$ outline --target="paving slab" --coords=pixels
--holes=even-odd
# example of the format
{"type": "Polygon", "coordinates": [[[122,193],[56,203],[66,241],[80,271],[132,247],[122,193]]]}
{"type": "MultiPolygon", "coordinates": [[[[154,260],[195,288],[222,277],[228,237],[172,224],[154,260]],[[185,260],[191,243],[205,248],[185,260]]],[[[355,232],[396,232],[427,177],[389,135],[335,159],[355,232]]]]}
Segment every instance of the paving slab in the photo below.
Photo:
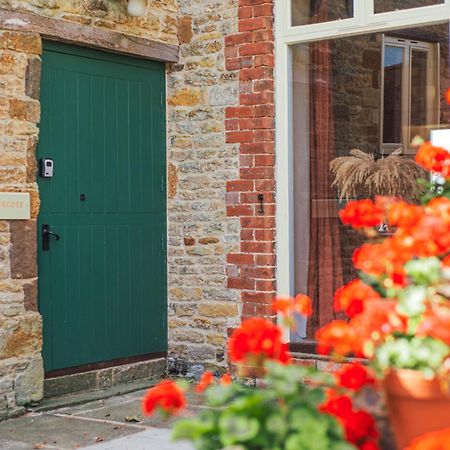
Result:
{"type": "Polygon", "coordinates": [[[119,404],[105,404],[104,406],[74,413],[78,417],[83,417],[104,420],[109,420],[124,424],[131,423],[139,423],[148,426],[160,428],[170,428],[180,417],[194,417],[198,412],[198,408],[191,407],[175,418],[166,419],[157,413],[150,417],[143,416],[141,412],[141,399],[130,399],[126,402],[123,402],[119,404]]]}
{"type": "MultiPolygon", "coordinates": [[[[25,443],[14,440],[6,439],[0,439],[0,450],[29,450],[30,448],[30,444],[25,443]]],[[[32,448],[35,446],[31,447],[32,448]]]]}
{"type": "MultiPolygon", "coordinates": [[[[28,448],[56,448],[60,450],[74,449],[90,445],[98,441],[101,442],[107,439],[116,439],[132,433],[136,433],[143,430],[134,426],[118,425],[114,423],[110,423],[102,421],[86,420],[82,420],[68,416],[60,416],[49,414],[31,414],[21,418],[8,420],[0,423],[0,439],[7,441],[11,441],[22,444],[28,444],[28,448]]],[[[22,448],[17,444],[17,448],[22,448]]]]}
{"type": "Polygon", "coordinates": [[[193,446],[187,442],[172,442],[170,438],[171,427],[176,420],[181,417],[194,417],[200,410],[201,396],[189,394],[189,408],[176,418],[168,420],[162,419],[160,415],[156,414],[151,417],[144,417],[141,413],[141,401],[147,390],[142,390],[118,396],[101,399],[95,398],[82,404],[63,406],[47,411],[33,411],[22,417],[0,422],[0,450],[22,450],[45,449],[65,450],[82,448],[104,450],[194,450],[193,446]]]}
{"type": "Polygon", "coordinates": [[[170,437],[171,431],[170,429],[154,428],[129,436],[93,446],[84,447],[84,450],[194,450],[194,447],[191,443],[182,441],[180,442],[172,442],[170,437]]]}

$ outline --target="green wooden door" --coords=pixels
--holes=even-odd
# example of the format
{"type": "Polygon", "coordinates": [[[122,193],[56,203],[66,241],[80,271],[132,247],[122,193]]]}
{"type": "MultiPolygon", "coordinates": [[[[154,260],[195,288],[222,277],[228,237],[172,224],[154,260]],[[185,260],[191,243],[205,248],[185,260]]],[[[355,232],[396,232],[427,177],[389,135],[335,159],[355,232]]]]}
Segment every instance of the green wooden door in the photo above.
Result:
{"type": "Polygon", "coordinates": [[[41,208],[38,221],[39,305],[43,318],[43,352],[46,371],[167,351],[166,273],[165,114],[165,72],[163,63],[152,62],[58,44],[49,43],[44,46],[41,93],[42,114],[37,158],[51,158],[54,162],[54,177],[48,178],[38,177],[41,200],[41,208]],[[51,232],[58,234],[61,239],[49,236],[49,250],[43,251],[42,225],[48,225],[51,232]]]}

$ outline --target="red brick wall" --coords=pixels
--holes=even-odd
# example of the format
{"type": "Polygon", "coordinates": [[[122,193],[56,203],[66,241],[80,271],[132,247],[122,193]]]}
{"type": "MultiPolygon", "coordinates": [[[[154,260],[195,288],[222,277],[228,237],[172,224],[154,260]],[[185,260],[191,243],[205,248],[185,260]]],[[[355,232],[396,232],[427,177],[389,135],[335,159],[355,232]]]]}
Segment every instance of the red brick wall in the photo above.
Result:
{"type": "Polygon", "coordinates": [[[239,71],[240,89],[239,106],[226,108],[226,139],[228,143],[238,143],[240,150],[240,179],[227,182],[227,216],[240,216],[241,233],[240,252],[227,255],[228,287],[241,290],[242,310],[242,318],[257,316],[272,317],[271,302],[276,290],[275,277],[275,190],[274,168],[275,166],[274,137],[274,39],[273,0],[239,0],[239,22],[237,34],[227,36],[225,40],[226,69],[239,71]],[[262,213],[258,197],[259,193],[264,196],[262,213]]]}

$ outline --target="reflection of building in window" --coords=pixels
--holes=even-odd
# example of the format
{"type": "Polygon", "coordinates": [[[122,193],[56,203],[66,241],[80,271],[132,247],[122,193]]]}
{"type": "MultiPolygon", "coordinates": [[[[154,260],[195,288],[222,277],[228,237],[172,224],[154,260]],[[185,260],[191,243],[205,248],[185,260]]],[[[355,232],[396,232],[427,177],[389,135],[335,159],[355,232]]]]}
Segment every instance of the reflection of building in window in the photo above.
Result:
{"type": "Polygon", "coordinates": [[[438,128],[439,116],[439,99],[438,60],[439,44],[430,43],[385,36],[383,40],[382,100],[381,111],[381,153],[389,153],[398,148],[402,148],[404,153],[411,153],[415,151],[411,144],[415,137],[419,137],[425,140],[429,139],[430,129],[438,128]]]}
{"type": "Polygon", "coordinates": [[[353,0],[329,0],[325,1],[321,0],[293,0],[291,4],[291,9],[292,25],[295,26],[316,23],[320,23],[345,19],[353,17],[353,0]]]}
{"type": "Polygon", "coordinates": [[[292,46],[292,72],[294,229],[293,234],[295,276],[293,290],[311,295],[316,311],[308,321],[298,318],[298,326],[291,336],[292,340],[301,342],[306,338],[313,338],[315,330],[337,316],[332,309],[334,289],[356,277],[351,261],[355,248],[363,243],[364,237],[339,223],[338,212],[343,203],[338,200],[343,188],[337,193],[333,185],[334,175],[330,170],[330,162],[341,156],[349,162],[357,147],[358,160],[352,165],[347,164],[342,179],[349,185],[345,197],[360,198],[391,192],[404,198],[413,195],[411,185],[417,177],[411,156],[414,149],[410,144],[416,134],[428,139],[430,130],[450,127],[450,115],[441,93],[450,85],[449,60],[449,22],[419,27],[399,29],[391,32],[389,37],[380,33],[374,33],[303,43],[292,46]],[[405,158],[391,153],[400,146],[410,156],[405,158]],[[378,169],[376,182],[372,183],[371,168],[378,169]]]}

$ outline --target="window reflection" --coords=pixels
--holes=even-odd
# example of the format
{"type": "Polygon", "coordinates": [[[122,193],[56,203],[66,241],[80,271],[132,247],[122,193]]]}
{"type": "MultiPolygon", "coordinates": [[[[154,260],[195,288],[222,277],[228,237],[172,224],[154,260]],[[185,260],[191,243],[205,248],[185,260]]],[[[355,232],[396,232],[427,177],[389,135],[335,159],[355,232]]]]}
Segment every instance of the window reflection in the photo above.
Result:
{"type": "Polygon", "coordinates": [[[353,17],[353,0],[291,0],[292,24],[294,26],[316,23],[321,23],[331,21],[344,19],[353,17]]]}
{"type": "Polygon", "coordinates": [[[419,7],[439,5],[440,4],[444,4],[446,0],[374,0],[374,9],[375,13],[379,13],[388,12],[399,10],[410,9],[419,7]]]}
{"type": "Polygon", "coordinates": [[[404,48],[387,45],[384,50],[384,67],[383,104],[383,143],[393,145],[397,147],[401,145],[402,108],[404,53],[404,48]]]}
{"type": "Polygon", "coordinates": [[[412,159],[416,148],[411,141],[417,134],[427,139],[431,130],[450,127],[450,118],[441,93],[450,84],[448,34],[449,24],[444,24],[393,32],[388,35],[374,34],[297,45],[293,47],[293,95],[294,201],[295,291],[309,294],[313,300],[315,314],[307,323],[298,317],[298,325],[292,337],[294,341],[314,337],[314,330],[337,317],[333,310],[333,294],[336,289],[356,276],[351,261],[353,252],[364,240],[358,233],[340,224],[338,213],[348,199],[372,197],[376,195],[395,195],[412,200],[418,193],[415,180],[418,169],[412,159]],[[340,167],[338,173],[330,170],[330,164],[333,168],[340,167]],[[396,147],[387,151],[387,143],[396,147]]]}

